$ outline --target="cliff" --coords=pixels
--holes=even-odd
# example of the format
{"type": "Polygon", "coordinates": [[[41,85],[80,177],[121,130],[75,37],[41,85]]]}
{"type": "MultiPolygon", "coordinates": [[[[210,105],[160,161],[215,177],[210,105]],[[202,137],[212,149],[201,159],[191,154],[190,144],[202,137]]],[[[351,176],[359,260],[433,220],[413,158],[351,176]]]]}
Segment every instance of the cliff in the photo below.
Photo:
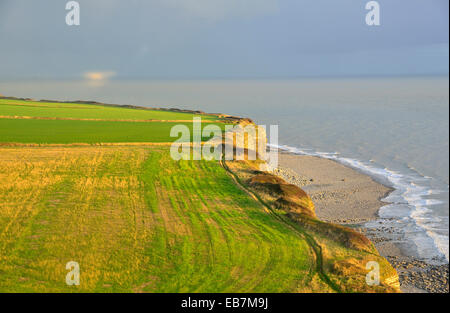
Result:
{"type": "MultiPolygon", "coordinates": [[[[246,140],[233,140],[234,151],[243,151],[241,157],[226,161],[226,169],[236,176],[238,182],[251,193],[265,206],[278,217],[284,220],[288,226],[292,225],[306,236],[311,236],[311,242],[317,243],[318,255],[323,273],[334,287],[334,291],[349,292],[400,292],[399,278],[395,270],[378,252],[370,240],[362,234],[355,230],[341,225],[320,221],[316,216],[314,204],[306,192],[297,186],[286,182],[281,178],[273,174],[271,168],[266,161],[265,145],[267,141],[265,131],[261,129],[256,138],[250,138],[253,134],[247,135],[246,140]],[[380,272],[380,279],[379,284],[371,285],[367,284],[367,276],[370,271],[371,262],[378,264],[380,272]],[[256,145],[256,155],[259,157],[255,160],[248,157],[255,147],[248,143],[259,142],[264,143],[264,151],[260,150],[262,146],[256,145]]],[[[235,127],[234,133],[242,134],[245,127],[249,122],[244,120],[239,127],[235,127]]],[[[224,139],[233,135],[229,133],[224,135],[224,139]]],[[[218,144],[218,138],[214,138],[218,144]]]]}

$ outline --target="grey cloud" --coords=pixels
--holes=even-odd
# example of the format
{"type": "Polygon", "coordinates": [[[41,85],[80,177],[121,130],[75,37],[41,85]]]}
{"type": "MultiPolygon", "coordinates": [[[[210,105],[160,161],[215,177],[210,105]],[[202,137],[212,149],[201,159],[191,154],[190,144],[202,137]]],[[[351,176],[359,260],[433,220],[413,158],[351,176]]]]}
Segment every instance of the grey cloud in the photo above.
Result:
{"type": "Polygon", "coordinates": [[[79,0],[81,7],[81,27],[65,26],[65,0],[0,0],[0,79],[23,78],[82,78],[85,71],[117,72],[117,78],[181,78],[236,77],[269,77],[359,75],[375,74],[379,75],[448,73],[448,0],[416,0],[402,1],[380,0],[382,26],[373,28],[364,24],[366,0],[128,0],[79,0]]]}

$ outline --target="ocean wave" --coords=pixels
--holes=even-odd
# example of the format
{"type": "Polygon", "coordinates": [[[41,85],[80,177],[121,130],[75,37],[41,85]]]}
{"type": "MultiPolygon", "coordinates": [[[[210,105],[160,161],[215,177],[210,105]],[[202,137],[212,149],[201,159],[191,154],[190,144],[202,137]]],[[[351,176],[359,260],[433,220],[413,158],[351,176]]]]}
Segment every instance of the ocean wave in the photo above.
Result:
{"type": "Polygon", "coordinates": [[[411,173],[404,173],[376,165],[374,161],[364,162],[356,159],[343,157],[337,152],[317,152],[310,149],[302,149],[285,145],[267,145],[270,147],[296,154],[314,156],[334,160],[366,174],[383,183],[388,185],[395,190],[381,201],[390,203],[380,209],[379,213],[380,217],[391,218],[396,218],[398,223],[394,223],[395,227],[403,233],[406,240],[413,242],[417,249],[418,256],[426,260],[434,260],[439,259],[443,261],[449,262],[449,255],[448,216],[436,216],[434,211],[429,208],[446,202],[436,199],[430,198],[431,196],[448,192],[449,191],[437,190],[429,188],[431,177],[424,177],[410,167],[411,173]]]}

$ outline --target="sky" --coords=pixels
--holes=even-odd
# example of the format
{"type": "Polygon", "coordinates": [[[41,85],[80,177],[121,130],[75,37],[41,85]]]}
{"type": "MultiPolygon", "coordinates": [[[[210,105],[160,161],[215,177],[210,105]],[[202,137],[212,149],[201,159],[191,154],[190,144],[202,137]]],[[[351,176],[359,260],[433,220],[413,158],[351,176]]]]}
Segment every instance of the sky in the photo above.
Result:
{"type": "Polygon", "coordinates": [[[448,75],[449,41],[449,0],[380,0],[380,26],[368,26],[365,21],[367,0],[106,0],[80,0],[80,26],[67,26],[66,21],[66,0],[0,0],[0,80],[34,79],[199,79],[238,78],[271,78],[414,75],[448,75]]]}

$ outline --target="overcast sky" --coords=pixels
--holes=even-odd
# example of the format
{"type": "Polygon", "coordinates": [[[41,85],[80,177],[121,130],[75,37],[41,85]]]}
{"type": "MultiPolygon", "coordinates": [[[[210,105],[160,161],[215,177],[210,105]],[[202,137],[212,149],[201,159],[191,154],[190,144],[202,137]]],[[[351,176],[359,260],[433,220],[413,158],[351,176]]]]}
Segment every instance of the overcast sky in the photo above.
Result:
{"type": "Polygon", "coordinates": [[[365,24],[365,0],[126,0],[79,0],[81,8],[81,26],[66,26],[65,0],[0,0],[0,79],[36,79],[81,78],[88,72],[103,72],[118,78],[271,78],[320,76],[448,74],[448,44],[449,0],[380,0],[381,12],[381,26],[370,27],[365,24]]]}

